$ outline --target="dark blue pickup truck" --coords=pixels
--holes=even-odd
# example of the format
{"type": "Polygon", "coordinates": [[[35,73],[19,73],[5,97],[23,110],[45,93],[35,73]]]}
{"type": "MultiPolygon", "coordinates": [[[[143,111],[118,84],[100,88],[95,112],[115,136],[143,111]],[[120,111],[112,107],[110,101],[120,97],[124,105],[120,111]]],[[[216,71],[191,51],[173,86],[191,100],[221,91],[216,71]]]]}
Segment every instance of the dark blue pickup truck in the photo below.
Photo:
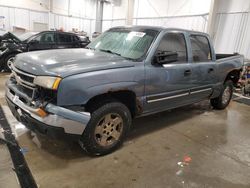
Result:
{"type": "Polygon", "coordinates": [[[103,155],[111,152],[121,145],[131,125],[132,118],[143,116],[194,103],[207,99],[211,100],[211,105],[216,109],[224,109],[230,102],[233,90],[233,85],[237,83],[243,63],[243,56],[236,54],[215,54],[213,46],[207,34],[193,31],[157,27],[141,26],[121,27],[111,28],[88,45],[87,49],[69,49],[29,52],[18,55],[12,65],[12,74],[6,84],[6,98],[10,108],[15,117],[31,130],[53,136],[69,136],[78,140],[81,146],[89,153],[95,155],[103,155]]]}

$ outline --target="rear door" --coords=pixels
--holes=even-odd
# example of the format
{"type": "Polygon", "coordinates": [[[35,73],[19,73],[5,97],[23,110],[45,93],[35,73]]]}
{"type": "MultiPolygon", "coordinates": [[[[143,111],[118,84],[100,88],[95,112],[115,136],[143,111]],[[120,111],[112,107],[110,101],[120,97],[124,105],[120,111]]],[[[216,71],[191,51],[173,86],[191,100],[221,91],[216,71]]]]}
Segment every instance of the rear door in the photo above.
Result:
{"type": "Polygon", "coordinates": [[[55,46],[55,37],[54,32],[43,32],[39,34],[35,37],[35,38],[30,41],[29,40],[28,47],[28,51],[40,50],[44,50],[53,49],[55,46]]]}
{"type": "Polygon", "coordinates": [[[70,34],[66,33],[57,33],[57,48],[61,49],[66,48],[75,48],[80,47],[80,46],[79,42],[75,40],[75,35],[70,34]]]}
{"type": "Polygon", "coordinates": [[[190,40],[191,47],[192,61],[191,65],[192,67],[192,79],[193,89],[192,87],[190,93],[194,100],[198,99],[202,99],[208,97],[212,92],[213,86],[216,84],[217,80],[217,70],[217,66],[212,56],[212,50],[207,36],[206,35],[196,34],[191,34],[189,38],[190,40]]]}
{"type": "Polygon", "coordinates": [[[154,61],[147,63],[145,68],[146,72],[145,91],[146,96],[145,113],[152,111],[161,111],[167,109],[173,108],[187,104],[189,104],[189,91],[192,86],[192,75],[191,66],[188,59],[187,46],[185,34],[181,32],[167,32],[162,38],[157,47],[155,54],[159,52],[176,52],[178,55],[178,60],[164,65],[155,64],[154,61]]]}

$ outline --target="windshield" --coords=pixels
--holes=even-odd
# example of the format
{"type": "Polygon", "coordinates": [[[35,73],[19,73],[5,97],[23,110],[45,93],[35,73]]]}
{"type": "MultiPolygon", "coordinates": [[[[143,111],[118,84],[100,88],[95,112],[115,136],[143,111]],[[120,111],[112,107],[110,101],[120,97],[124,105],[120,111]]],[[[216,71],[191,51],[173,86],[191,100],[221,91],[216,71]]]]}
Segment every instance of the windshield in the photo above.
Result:
{"type": "Polygon", "coordinates": [[[36,34],[36,32],[26,32],[28,33],[24,33],[18,36],[18,38],[22,41],[24,41],[28,39],[32,36],[36,34]]]}
{"type": "Polygon", "coordinates": [[[144,56],[146,53],[152,42],[157,35],[158,31],[147,29],[139,31],[134,31],[126,29],[113,29],[115,30],[110,30],[104,33],[97,38],[91,43],[87,46],[89,48],[115,54],[123,57],[135,60],[140,58],[144,56]]]}

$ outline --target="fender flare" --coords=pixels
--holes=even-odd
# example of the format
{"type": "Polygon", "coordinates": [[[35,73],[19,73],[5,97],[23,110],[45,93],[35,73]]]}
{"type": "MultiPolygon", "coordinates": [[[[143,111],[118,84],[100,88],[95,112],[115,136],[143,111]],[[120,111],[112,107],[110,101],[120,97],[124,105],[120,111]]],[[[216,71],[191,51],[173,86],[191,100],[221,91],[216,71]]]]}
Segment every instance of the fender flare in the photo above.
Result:
{"type": "MultiPolygon", "coordinates": [[[[78,90],[67,92],[68,93],[63,92],[63,93],[58,95],[58,105],[84,105],[91,99],[99,95],[106,94],[114,92],[125,91],[131,91],[135,93],[138,93],[138,88],[135,87],[139,84],[136,82],[130,81],[128,82],[116,82],[99,85],[92,86],[88,88],[81,88],[78,90]]],[[[143,92],[143,88],[142,91],[140,92],[143,92]]]]}

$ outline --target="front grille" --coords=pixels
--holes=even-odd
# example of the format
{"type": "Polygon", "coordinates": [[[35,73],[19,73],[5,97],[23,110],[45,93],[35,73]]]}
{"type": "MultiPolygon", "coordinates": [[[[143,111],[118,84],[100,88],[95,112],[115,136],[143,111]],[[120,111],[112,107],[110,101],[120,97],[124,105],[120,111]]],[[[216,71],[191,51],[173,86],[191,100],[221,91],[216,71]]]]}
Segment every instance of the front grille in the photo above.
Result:
{"type": "MultiPolygon", "coordinates": [[[[18,69],[12,65],[12,70],[13,74],[11,78],[12,83],[15,83],[16,87],[16,88],[21,94],[25,94],[26,97],[24,98],[23,102],[28,104],[29,105],[35,104],[36,103],[35,101],[40,102],[38,103],[50,102],[56,104],[56,100],[57,92],[49,89],[46,89],[36,85],[33,83],[34,79],[36,76],[33,75],[22,71],[18,69]]],[[[14,95],[18,95],[18,93],[13,93],[14,95]]]]}
{"type": "Polygon", "coordinates": [[[34,77],[30,77],[16,72],[17,75],[23,80],[30,83],[33,83],[34,79],[34,77]]]}
{"type": "Polygon", "coordinates": [[[35,76],[31,74],[29,74],[18,69],[12,65],[12,74],[13,72],[11,79],[16,85],[16,90],[17,88],[18,93],[15,93],[15,95],[19,95],[20,98],[20,95],[25,96],[22,101],[25,103],[30,105],[31,101],[32,101],[35,99],[37,91],[37,87],[33,83],[35,76]]]}
{"type": "Polygon", "coordinates": [[[33,82],[35,77],[34,75],[24,72],[18,69],[12,65],[12,71],[16,81],[18,84],[23,86],[29,89],[34,90],[36,86],[35,85],[33,82]]]}

